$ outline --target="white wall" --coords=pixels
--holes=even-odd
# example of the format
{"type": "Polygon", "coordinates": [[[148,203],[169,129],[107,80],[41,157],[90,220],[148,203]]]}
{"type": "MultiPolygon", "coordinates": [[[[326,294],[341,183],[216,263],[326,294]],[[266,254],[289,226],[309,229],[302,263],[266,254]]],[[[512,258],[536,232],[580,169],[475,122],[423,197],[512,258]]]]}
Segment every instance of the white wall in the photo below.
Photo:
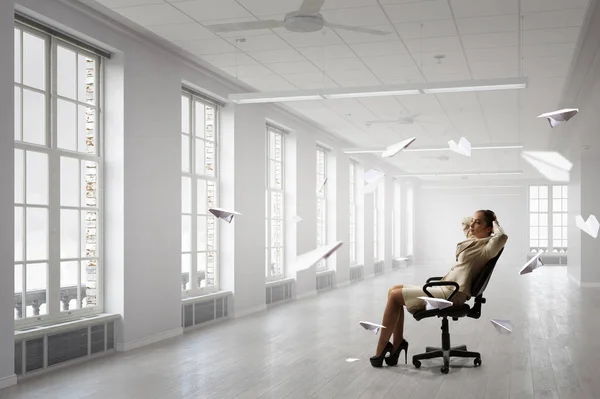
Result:
{"type": "MultiPolygon", "coordinates": [[[[501,225],[509,236],[509,241],[503,254],[502,259],[503,263],[518,264],[522,263],[526,260],[528,245],[527,236],[528,216],[527,193],[528,187],[521,182],[515,182],[520,188],[481,189],[461,188],[458,183],[450,188],[440,189],[427,189],[422,187],[416,190],[415,213],[415,258],[418,263],[444,263],[450,267],[455,259],[456,244],[464,239],[461,223],[463,217],[470,216],[479,209],[489,209],[495,212],[501,225]]],[[[436,183],[428,183],[421,186],[430,187],[449,186],[448,182],[436,183]]],[[[504,183],[486,182],[485,185],[511,185],[504,183]]]]}
{"type": "Polygon", "coordinates": [[[14,356],[14,294],[14,194],[12,189],[13,185],[14,151],[14,129],[13,118],[14,112],[13,79],[13,13],[14,1],[0,1],[0,56],[0,188],[0,261],[0,388],[16,383],[16,377],[14,373],[14,364],[12,360],[14,356]]]}

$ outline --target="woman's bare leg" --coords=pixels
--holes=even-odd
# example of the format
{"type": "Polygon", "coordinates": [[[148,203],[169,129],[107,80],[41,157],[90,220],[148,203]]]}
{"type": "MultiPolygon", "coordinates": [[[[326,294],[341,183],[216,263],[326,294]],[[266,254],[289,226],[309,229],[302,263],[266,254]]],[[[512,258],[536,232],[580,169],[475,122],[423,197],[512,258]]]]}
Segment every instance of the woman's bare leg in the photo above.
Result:
{"type": "Polygon", "coordinates": [[[402,294],[402,286],[394,286],[388,293],[388,299],[381,324],[387,328],[381,330],[375,356],[379,356],[383,350],[386,344],[390,339],[391,335],[400,329],[400,339],[398,342],[398,338],[394,337],[394,340],[399,346],[402,341],[402,339],[404,316],[403,308],[404,304],[404,300],[402,294]]]}

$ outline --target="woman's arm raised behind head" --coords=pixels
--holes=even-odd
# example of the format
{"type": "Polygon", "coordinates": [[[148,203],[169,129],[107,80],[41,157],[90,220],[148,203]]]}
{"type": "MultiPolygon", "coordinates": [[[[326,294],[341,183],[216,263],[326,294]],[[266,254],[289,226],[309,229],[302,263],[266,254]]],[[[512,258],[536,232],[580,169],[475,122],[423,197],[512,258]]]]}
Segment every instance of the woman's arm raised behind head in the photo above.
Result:
{"type": "Polygon", "coordinates": [[[508,239],[508,237],[502,228],[496,220],[494,220],[493,225],[493,235],[488,242],[484,248],[484,255],[487,259],[491,259],[495,257],[505,245],[508,239]]]}

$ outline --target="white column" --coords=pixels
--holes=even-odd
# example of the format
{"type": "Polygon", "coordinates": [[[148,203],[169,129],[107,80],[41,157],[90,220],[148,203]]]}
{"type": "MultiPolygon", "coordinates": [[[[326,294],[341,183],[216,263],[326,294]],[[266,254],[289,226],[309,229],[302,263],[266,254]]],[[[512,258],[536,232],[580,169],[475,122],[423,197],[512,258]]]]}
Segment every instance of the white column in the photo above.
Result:
{"type": "Polygon", "coordinates": [[[343,286],[349,283],[349,205],[349,159],[347,155],[340,151],[336,155],[335,196],[335,205],[336,223],[335,225],[336,233],[334,241],[343,241],[343,246],[335,252],[336,267],[336,286],[343,286]]]}

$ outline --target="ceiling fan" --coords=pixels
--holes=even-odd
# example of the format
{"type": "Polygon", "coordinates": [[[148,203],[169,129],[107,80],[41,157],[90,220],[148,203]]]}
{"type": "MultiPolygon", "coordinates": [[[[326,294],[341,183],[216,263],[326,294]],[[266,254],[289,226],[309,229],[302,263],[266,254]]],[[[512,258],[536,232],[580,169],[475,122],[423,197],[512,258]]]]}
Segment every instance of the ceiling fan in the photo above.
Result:
{"type": "Polygon", "coordinates": [[[287,13],[283,21],[275,20],[267,20],[219,24],[206,26],[206,28],[215,33],[268,29],[283,27],[289,31],[302,33],[319,31],[324,27],[377,35],[388,35],[390,32],[332,23],[327,22],[320,13],[325,0],[304,0],[301,5],[299,10],[287,13]]]}

